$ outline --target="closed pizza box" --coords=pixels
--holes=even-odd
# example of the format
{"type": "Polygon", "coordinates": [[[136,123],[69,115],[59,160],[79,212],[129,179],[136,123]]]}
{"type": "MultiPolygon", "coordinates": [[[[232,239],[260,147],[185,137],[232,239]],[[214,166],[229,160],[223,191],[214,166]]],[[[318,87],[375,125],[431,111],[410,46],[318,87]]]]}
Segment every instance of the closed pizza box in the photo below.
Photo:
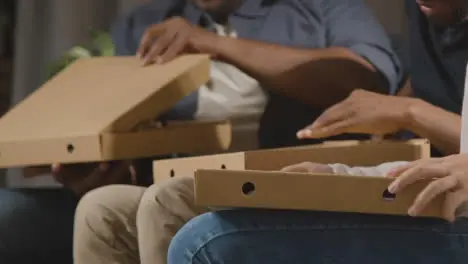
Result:
{"type": "Polygon", "coordinates": [[[193,92],[209,80],[210,58],[205,55],[184,55],[166,64],[143,67],[140,60],[134,57],[106,57],[79,59],[28,97],[13,108],[0,119],[0,167],[32,166],[56,163],[71,163],[141,158],[177,152],[188,153],[210,153],[222,151],[229,147],[231,135],[230,125],[227,121],[181,122],[170,123],[165,126],[154,126],[152,120],[169,109],[184,97],[193,92]]]}
{"type": "Polygon", "coordinates": [[[213,169],[246,170],[276,171],[286,166],[303,162],[308,161],[319,163],[338,163],[347,164],[353,166],[370,166],[393,161],[411,161],[423,158],[430,157],[430,143],[425,139],[416,139],[407,141],[332,141],[314,145],[285,148],[260,150],[194,157],[175,159],[160,160],[154,161],[153,166],[154,179],[155,183],[162,181],[168,178],[182,176],[193,176],[196,169],[213,169]]]}

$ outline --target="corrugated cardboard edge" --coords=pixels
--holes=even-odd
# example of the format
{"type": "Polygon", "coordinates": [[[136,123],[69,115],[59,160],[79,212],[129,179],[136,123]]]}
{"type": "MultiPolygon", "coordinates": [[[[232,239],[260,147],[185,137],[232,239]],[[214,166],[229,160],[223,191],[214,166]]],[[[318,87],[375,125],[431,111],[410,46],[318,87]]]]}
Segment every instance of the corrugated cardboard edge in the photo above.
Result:
{"type": "Polygon", "coordinates": [[[173,177],[193,177],[197,168],[216,169],[224,169],[228,168],[232,169],[241,170],[245,170],[245,155],[242,151],[237,153],[232,153],[216,155],[194,157],[186,158],[174,159],[158,160],[153,163],[153,167],[154,183],[157,183],[173,177]]]}
{"type": "Polygon", "coordinates": [[[103,134],[101,138],[102,156],[103,160],[116,159],[131,159],[137,157],[148,157],[174,153],[188,153],[195,154],[216,153],[228,149],[231,142],[231,125],[229,121],[208,121],[204,122],[198,121],[193,122],[181,122],[180,124],[170,125],[168,127],[132,133],[110,134],[103,134]]]}
{"type": "Polygon", "coordinates": [[[430,157],[430,145],[427,139],[417,139],[419,140],[401,141],[367,142],[353,141],[328,142],[316,145],[253,151],[223,154],[195,157],[154,161],[153,166],[154,182],[157,183],[171,177],[184,176],[193,176],[196,169],[219,169],[223,168],[231,170],[258,170],[275,171],[292,164],[308,161],[323,163],[342,163],[350,165],[376,165],[385,162],[404,160],[409,161],[430,157]],[[366,156],[356,155],[360,152],[365,152],[366,156]],[[383,150],[390,151],[389,153],[383,153],[383,150]]]}
{"type": "Polygon", "coordinates": [[[29,166],[49,164],[57,163],[59,161],[62,163],[75,163],[101,160],[100,135],[95,135],[93,136],[75,137],[67,138],[43,139],[29,142],[27,141],[2,143],[0,150],[0,168],[17,167],[21,167],[25,166],[25,162],[29,166]],[[37,157],[41,157],[40,161],[37,157]]]}
{"type": "Polygon", "coordinates": [[[139,132],[115,134],[106,134],[84,137],[77,137],[58,139],[44,139],[32,142],[21,141],[2,144],[0,152],[0,168],[7,167],[23,167],[26,162],[30,166],[36,166],[57,163],[77,163],[142,158],[173,153],[210,153],[223,151],[229,148],[231,140],[231,125],[229,121],[213,121],[211,122],[192,122],[139,132]],[[39,161],[38,156],[42,157],[39,161]]]}
{"type": "MultiPolygon", "coordinates": [[[[341,212],[395,215],[407,215],[407,211],[416,197],[430,181],[423,181],[415,183],[399,194],[392,200],[385,199],[384,193],[392,180],[381,177],[371,177],[340,175],[271,172],[251,171],[209,170],[198,170],[195,174],[195,188],[196,204],[204,206],[217,207],[284,209],[341,212]]],[[[444,199],[441,195],[423,211],[421,216],[441,218],[444,199]]]]}
{"type": "Polygon", "coordinates": [[[254,151],[246,152],[246,168],[252,170],[262,170],[271,171],[278,170],[286,166],[306,161],[329,164],[332,163],[341,163],[353,166],[374,166],[385,162],[402,161],[413,161],[418,159],[430,157],[430,145],[428,140],[424,139],[417,139],[406,141],[383,141],[379,142],[373,141],[348,141],[326,142],[322,144],[303,147],[301,147],[254,151]]]}

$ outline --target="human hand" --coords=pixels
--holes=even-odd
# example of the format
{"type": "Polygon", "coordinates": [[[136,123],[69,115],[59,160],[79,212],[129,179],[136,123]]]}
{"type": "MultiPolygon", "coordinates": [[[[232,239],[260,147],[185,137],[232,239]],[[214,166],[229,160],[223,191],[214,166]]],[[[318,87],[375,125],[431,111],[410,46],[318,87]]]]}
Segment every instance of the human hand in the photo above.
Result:
{"type": "Polygon", "coordinates": [[[301,130],[297,134],[298,138],[302,139],[313,138],[322,138],[339,135],[345,133],[357,133],[370,134],[376,136],[383,136],[398,132],[406,128],[409,118],[410,107],[413,99],[408,98],[384,95],[363,90],[355,90],[348,98],[326,110],[313,124],[301,130]]]}
{"type": "Polygon", "coordinates": [[[325,164],[322,164],[310,162],[305,162],[301,163],[285,167],[281,170],[282,172],[301,173],[333,173],[333,169],[329,166],[325,164]]]}
{"type": "Polygon", "coordinates": [[[443,210],[444,218],[449,221],[453,221],[460,216],[468,217],[468,154],[462,154],[460,155],[455,155],[442,158],[424,159],[407,164],[390,171],[387,176],[395,179],[387,189],[392,193],[396,194],[417,181],[427,179],[434,179],[417,197],[408,211],[408,215],[417,216],[439,195],[445,195],[445,200],[443,210]]]}
{"type": "Polygon", "coordinates": [[[137,52],[138,56],[144,60],[144,64],[148,65],[152,63],[164,63],[173,59],[177,56],[184,53],[208,53],[214,56],[214,55],[208,47],[215,44],[216,40],[219,36],[202,28],[191,24],[181,17],[176,17],[167,20],[159,24],[152,25],[145,31],[141,40],[139,48],[137,52]]]}
{"type": "Polygon", "coordinates": [[[56,164],[52,165],[52,174],[55,180],[74,192],[76,194],[80,196],[93,189],[110,184],[126,184],[135,182],[135,171],[130,162],[125,162],[120,162],[91,163],[77,164],[68,164],[64,165],[60,164],[56,164]]]}

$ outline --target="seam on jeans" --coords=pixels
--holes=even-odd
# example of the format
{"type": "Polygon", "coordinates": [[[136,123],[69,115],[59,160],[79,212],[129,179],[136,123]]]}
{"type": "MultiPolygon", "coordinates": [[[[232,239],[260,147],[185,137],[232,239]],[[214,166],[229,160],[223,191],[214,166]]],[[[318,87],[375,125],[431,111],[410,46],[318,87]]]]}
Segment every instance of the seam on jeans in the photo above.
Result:
{"type": "MultiPolygon", "coordinates": [[[[195,250],[190,258],[190,263],[194,264],[194,259],[200,251],[215,240],[225,236],[237,233],[261,232],[280,231],[294,232],[301,231],[334,231],[346,229],[347,230],[358,230],[367,231],[371,230],[376,231],[404,232],[425,232],[429,231],[434,233],[438,233],[447,236],[463,237],[464,238],[468,237],[468,233],[447,233],[439,230],[415,227],[403,228],[392,226],[391,225],[385,226],[373,227],[375,226],[358,225],[354,226],[348,225],[350,226],[336,226],[332,227],[328,226],[306,227],[297,227],[291,226],[285,227],[264,227],[246,228],[229,231],[215,235],[211,236],[204,242],[195,250]]],[[[209,234],[213,234],[210,231],[209,234]]]]}

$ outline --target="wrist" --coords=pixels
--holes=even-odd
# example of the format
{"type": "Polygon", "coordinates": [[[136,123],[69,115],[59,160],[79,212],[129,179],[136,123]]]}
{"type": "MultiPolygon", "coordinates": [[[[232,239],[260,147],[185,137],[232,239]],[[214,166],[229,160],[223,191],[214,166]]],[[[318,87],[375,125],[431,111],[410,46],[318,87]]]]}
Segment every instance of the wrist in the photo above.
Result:
{"type": "Polygon", "coordinates": [[[210,32],[203,32],[196,37],[193,46],[198,51],[196,52],[209,54],[212,58],[215,58],[219,56],[219,47],[223,37],[222,37],[210,32]]]}
{"type": "Polygon", "coordinates": [[[407,98],[407,105],[405,109],[405,113],[404,115],[405,117],[403,121],[403,125],[404,129],[414,132],[417,130],[417,122],[418,118],[420,115],[421,111],[424,111],[426,103],[423,100],[415,98],[407,98]]]}

